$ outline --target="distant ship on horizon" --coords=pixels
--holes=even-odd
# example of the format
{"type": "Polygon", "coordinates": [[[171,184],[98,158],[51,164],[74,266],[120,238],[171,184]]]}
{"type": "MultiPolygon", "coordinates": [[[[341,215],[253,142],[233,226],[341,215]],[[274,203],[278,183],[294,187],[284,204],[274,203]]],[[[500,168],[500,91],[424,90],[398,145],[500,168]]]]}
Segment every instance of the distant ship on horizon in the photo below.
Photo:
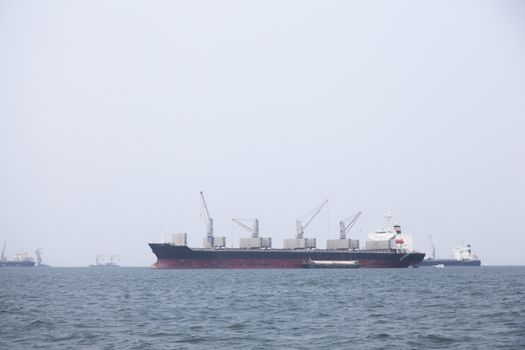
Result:
{"type": "Polygon", "coordinates": [[[436,267],[455,266],[462,267],[460,266],[471,267],[477,267],[481,266],[481,260],[474,254],[472,254],[472,249],[470,244],[461,243],[463,244],[453,250],[454,259],[436,259],[435,254],[435,249],[434,245],[432,241],[432,237],[430,237],[432,244],[432,257],[427,258],[422,261],[420,266],[432,266],[436,267]]]}
{"type": "Polygon", "coordinates": [[[21,251],[14,255],[13,260],[8,260],[5,253],[6,247],[6,242],[4,242],[2,253],[0,259],[0,267],[34,267],[35,263],[32,257],[26,252],[21,251]]]}
{"type": "Polygon", "coordinates": [[[115,259],[119,258],[121,256],[112,254],[110,256],[110,261],[106,263],[104,263],[104,255],[100,254],[97,254],[96,257],[96,263],[93,265],[89,265],[89,267],[119,267],[121,266],[116,263],[115,264],[115,259]]]}

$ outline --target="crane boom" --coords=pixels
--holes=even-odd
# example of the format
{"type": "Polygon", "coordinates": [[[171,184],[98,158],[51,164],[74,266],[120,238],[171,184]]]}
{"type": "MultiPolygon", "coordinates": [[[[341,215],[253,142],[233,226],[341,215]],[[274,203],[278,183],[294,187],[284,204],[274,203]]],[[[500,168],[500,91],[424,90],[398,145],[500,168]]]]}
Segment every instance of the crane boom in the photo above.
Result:
{"type": "Polygon", "coordinates": [[[340,221],[340,239],[346,239],[346,235],[349,231],[352,228],[359,218],[361,216],[362,212],[358,212],[358,213],[353,216],[352,216],[340,221]]]}
{"type": "Polygon", "coordinates": [[[211,217],[210,216],[206,202],[204,196],[203,192],[202,191],[200,192],[203,211],[206,229],[208,235],[213,234],[213,227],[212,223],[213,221],[211,217]]]}
{"type": "Polygon", "coordinates": [[[432,259],[434,259],[434,261],[436,257],[435,254],[435,248],[433,240],[431,235],[429,233],[430,242],[431,240],[432,250],[432,259]]]}
{"type": "Polygon", "coordinates": [[[252,238],[258,238],[259,236],[259,220],[257,219],[253,219],[253,226],[251,227],[248,226],[242,222],[240,221],[243,220],[250,220],[248,219],[238,219],[232,218],[232,222],[233,221],[246,230],[252,234],[252,238]]]}
{"type": "Polygon", "coordinates": [[[319,213],[329,200],[327,199],[321,203],[317,208],[313,214],[307,221],[305,225],[303,225],[301,220],[296,220],[296,227],[297,231],[296,238],[300,239],[303,238],[304,232],[304,231],[319,213]]]}
{"type": "Polygon", "coordinates": [[[210,216],[203,192],[201,191],[200,193],[201,197],[202,205],[204,213],[205,226],[206,226],[207,239],[209,246],[213,246],[213,220],[210,216]]]}

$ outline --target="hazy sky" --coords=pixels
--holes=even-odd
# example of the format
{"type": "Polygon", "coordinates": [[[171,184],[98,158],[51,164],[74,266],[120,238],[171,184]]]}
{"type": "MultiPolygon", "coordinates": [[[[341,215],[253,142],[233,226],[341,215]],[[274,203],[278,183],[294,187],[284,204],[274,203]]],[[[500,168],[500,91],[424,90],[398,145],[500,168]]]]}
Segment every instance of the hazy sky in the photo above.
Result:
{"type": "Polygon", "coordinates": [[[523,1],[134,1],[0,1],[0,243],[6,241],[9,254],[43,248],[45,262],[52,265],[84,266],[94,262],[96,254],[121,254],[123,265],[151,265],[156,259],[146,243],[159,241],[162,225],[166,239],[172,232],[188,232],[191,246],[201,246],[205,232],[201,217],[199,190],[205,192],[217,235],[226,235],[228,244],[238,245],[238,237],[249,234],[231,222],[231,217],[260,218],[262,235],[271,236],[276,247],[295,235],[295,221],[327,197],[331,202],[306,231],[305,237],[315,237],[322,248],[327,238],[337,238],[338,220],[361,210],[364,214],[349,235],[364,242],[368,233],[384,225],[383,213],[390,210],[406,232],[413,235],[416,249],[430,253],[430,233],[440,257],[452,257],[452,249],[462,241],[470,242],[484,264],[525,264],[525,6],[523,1]]]}

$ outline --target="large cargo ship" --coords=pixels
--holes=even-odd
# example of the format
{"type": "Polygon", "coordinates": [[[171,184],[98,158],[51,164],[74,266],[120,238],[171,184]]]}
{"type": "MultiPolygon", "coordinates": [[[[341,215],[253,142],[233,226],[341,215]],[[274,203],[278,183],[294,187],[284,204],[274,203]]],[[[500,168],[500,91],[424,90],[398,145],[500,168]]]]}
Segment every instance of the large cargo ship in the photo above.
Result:
{"type": "Polygon", "coordinates": [[[471,244],[466,244],[456,248],[453,251],[454,255],[454,259],[435,259],[435,249],[433,246],[433,252],[432,257],[425,259],[421,262],[421,266],[452,266],[477,267],[481,266],[481,261],[476,255],[472,253],[471,244]]]}
{"type": "Polygon", "coordinates": [[[239,248],[226,248],[226,238],[213,236],[213,221],[209,215],[206,203],[201,192],[207,236],[204,240],[204,248],[191,248],[187,246],[187,233],[173,234],[171,243],[148,243],[158,260],[151,267],[173,269],[196,268],[301,268],[308,266],[308,261],[354,262],[365,268],[397,268],[418,267],[426,254],[411,250],[411,237],[401,233],[401,227],[396,224],[393,229],[380,230],[370,234],[365,249],[359,249],[359,241],[346,238],[346,234],[355,223],[361,214],[361,212],[340,222],[340,239],[327,240],[327,249],[316,249],[316,240],[303,237],[305,229],[326,203],[326,200],[303,225],[303,220],[297,220],[297,233],[295,238],[284,240],[284,247],[280,249],[271,248],[271,238],[259,237],[259,221],[255,218],[251,227],[243,223],[241,219],[232,219],[242,227],[252,233],[251,238],[241,238],[239,248]]]}

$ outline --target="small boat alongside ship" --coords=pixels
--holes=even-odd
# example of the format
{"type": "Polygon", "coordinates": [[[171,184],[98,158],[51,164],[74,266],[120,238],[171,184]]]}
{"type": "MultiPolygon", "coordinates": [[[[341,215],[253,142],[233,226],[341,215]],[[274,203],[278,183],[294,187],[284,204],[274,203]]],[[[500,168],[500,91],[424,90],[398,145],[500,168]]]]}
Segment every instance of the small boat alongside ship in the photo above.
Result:
{"type": "MultiPolygon", "coordinates": [[[[326,249],[317,249],[315,238],[304,238],[304,231],[325,205],[326,201],[312,211],[315,213],[304,220],[296,220],[297,232],[295,238],[285,239],[281,250],[272,248],[272,237],[259,237],[259,221],[254,218],[252,226],[245,225],[239,218],[232,220],[251,233],[251,238],[241,238],[239,248],[227,248],[225,236],[216,237],[213,232],[213,220],[210,216],[204,196],[201,191],[201,197],[207,234],[203,242],[205,248],[191,248],[187,246],[187,233],[173,234],[171,243],[148,243],[157,260],[151,267],[161,269],[228,268],[287,268],[324,267],[339,268],[343,266],[347,267],[382,268],[395,268],[418,267],[426,254],[412,250],[412,240],[411,236],[401,233],[401,226],[397,224],[391,227],[371,233],[364,249],[360,248],[359,240],[345,238],[348,232],[360,216],[362,212],[340,221],[340,238],[328,240],[326,249]]],[[[388,221],[392,215],[388,214],[388,221]]]]}
{"type": "Polygon", "coordinates": [[[303,267],[306,268],[357,268],[361,267],[361,265],[357,260],[343,261],[335,261],[325,260],[327,261],[320,260],[316,261],[314,260],[310,260],[304,263],[303,262],[303,267]]]}

